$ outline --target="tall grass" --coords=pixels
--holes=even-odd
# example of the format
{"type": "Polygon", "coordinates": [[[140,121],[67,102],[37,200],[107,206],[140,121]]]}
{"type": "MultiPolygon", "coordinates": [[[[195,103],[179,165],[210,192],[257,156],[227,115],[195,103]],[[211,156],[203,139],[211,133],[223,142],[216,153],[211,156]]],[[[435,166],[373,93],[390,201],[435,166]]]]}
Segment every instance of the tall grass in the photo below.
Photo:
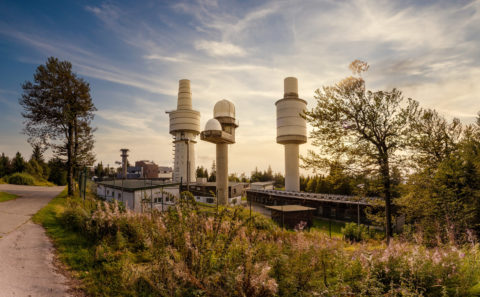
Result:
{"type": "Polygon", "coordinates": [[[294,232],[280,229],[270,220],[259,215],[250,217],[247,211],[241,208],[221,208],[218,212],[213,209],[199,207],[193,200],[191,195],[186,194],[176,207],[164,213],[157,212],[140,214],[125,210],[115,203],[100,202],[84,206],[81,201],[73,199],[54,200],[47,211],[41,215],[49,233],[54,238],[63,260],[79,273],[85,284],[86,291],[94,296],[475,296],[475,287],[480,277],[479,245],[473,240],[466,246],[444,245],[432,249],[413,242],[394,241],[390,246],[362,242],[351,244],[339,238],[330,239],[324,233],[313,230],[294,232]]]}

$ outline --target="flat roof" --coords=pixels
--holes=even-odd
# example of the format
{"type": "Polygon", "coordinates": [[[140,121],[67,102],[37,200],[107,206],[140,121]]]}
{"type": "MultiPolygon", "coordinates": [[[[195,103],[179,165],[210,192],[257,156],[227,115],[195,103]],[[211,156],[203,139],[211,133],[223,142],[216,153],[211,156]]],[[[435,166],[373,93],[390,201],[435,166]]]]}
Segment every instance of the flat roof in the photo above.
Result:
{"type": "Polygon", "coordinates": [[[263,182],[256,182],[250,183],[253,185],[268,185],[273,184],[276,182],[274,181],[267,181],[263,182]]]}
{"type": "Polygon", "coordinates": [[[125,190],[126,191],[131,191],[147,189],[160,188],[177,185],[180,183],[166,183],[162,181],[158,180],[131,179],[126,179],[122,180],[114,180],[97,182],[97,184],[112,188],[125,190]]]}
{"type": "Polygon", "coordinates": [[[285,212],[291,212],[304,211],[315,210],[315,208],[307,207],[299,205],[282,205],[278,206],[278,205],[276,206],[265,206],[266,208],[278,211],[285,212]]]}
{"type": "MultiPolygon", "coordinates": [[[[192,182],[194,183],[190,183],[190,186],[216,186],[216,182],[192,182]]],[[[241,184],[244,185],[249,183],[237,182],[228,182],[228,186],[236,186],[241,184]]],[[[186,184],[184,181],[183,186],[186,186],[186,184]]]]}

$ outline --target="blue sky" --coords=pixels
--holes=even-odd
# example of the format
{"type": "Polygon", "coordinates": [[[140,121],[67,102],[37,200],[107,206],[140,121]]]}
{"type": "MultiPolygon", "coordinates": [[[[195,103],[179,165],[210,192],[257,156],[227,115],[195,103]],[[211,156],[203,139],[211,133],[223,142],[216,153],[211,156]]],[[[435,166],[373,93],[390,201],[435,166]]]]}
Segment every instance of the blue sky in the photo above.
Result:
{"type": "MultiPolygon", "coordinates": [[[[98,127],[95,150],[98,160],[111,164],[120,159],[119,148],[127,146],[131,151],[129,160],[150,159],[162,165],[172,165],[172,150],[166,110],[175,109],[178,79],[191,79],[194,108],[202,113],[202,127],[212,115],[214,102],[224,98],[235,103],[240,126],[237,131],[237,143],[230,147],[230,172],[248,173],[257,166],[265,170],[269,164],[276,171],[283,171],[283,147],[275,143],[275,103],[283,94],[283,77],[298,76],[300,96],[313,107],[315,89],[332,84],[349,75],[348,64],[355,59],[367,60],[372,67],[366,77],[368,86],[373,89],[400,88],[405,96],[418,100],[422,106],[436,109],[447,117],[458,117],[465,122],[472,122],[480,106],[480,1],[330,1],[312,0],[284,1],[198,1],[0,1],[0,151],[12,156],[17,150],[29,157],[31,150],[22,131],[21,109],[18,103],[22,81],[31,80],[36,67],[51,56],[71,61],[76,72],[90,83],[92,96],[97,109],[94,125],[98,127]]],[[[210,167],[216,150],[212,144],[200,141],[197,145],[197,164],[210,167]]],[[[312,147],[308,144],[301,147],[301,153],[312,147]]]]}

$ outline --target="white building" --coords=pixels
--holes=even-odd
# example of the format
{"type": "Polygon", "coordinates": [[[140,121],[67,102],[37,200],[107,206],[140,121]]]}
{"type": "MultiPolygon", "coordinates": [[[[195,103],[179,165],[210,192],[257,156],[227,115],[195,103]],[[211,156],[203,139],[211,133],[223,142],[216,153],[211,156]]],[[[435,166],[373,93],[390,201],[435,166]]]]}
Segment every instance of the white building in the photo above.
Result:
{"type": "Polygon", "coordinates": [[[265,182],[254,182],[250,184],[250,189],[255,190],[274,190],[274,181],[267,181],[265,182]]]}
{"type": "Polygon", "coordinates": [[[157,180],[126,180],[101,181],[97,183],[97,195],[106,200],[111,202],[115,199],[124,204],[126,208],[133,210],[137,212],[142,212],[148,210],[153,206],[153,208],[162,211],[166,210],[175,204],[175,200],[179,195],[179,189],[178,185],[166,184],[157,180]]]}

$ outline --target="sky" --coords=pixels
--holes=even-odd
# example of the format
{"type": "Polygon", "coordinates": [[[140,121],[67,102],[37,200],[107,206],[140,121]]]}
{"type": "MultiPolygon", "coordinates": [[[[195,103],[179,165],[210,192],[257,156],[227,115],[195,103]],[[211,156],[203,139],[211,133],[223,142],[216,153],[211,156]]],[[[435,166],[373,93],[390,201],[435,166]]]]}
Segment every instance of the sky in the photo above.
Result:
{"type": "MultiPolygon", "coordinates": [[[[165,112],[176,108],[179,79],[190,79],[194,109],[201,111],[201,127],[212,117],[214,103],[224,98],[234,102],[240,127],[236,131],[236,144],[229,146],[229,172],[250,174],[257,166],[261,171],[270,166],[276,172],[284,172],[283,147],[276,142],[275,102],[283,96],[283,79],[292,75],[299,79],[299,96],[307,101],[309,109],[315,106],[314,93],[316,89],[333,84],[350,75],[348,65],[356,58],[370,63],[370,70],[365,76],[367,87],[373,90],[399,88],[406,98],[418,100],[422,107],[434,108],[448,118],[457,117],[467,124],[473,121],[480,108],[480,1],[369,1],[365,0],[231,1],[212,0],[182,1],[13,1],[0,0],[0,151],[12,156],[18,151],[29,158],[32,150],[22,132],[23,120],[18,102],[22,92],[21,83],[33,79],[34,70],[51,56],[72,62],[74,71],[90,83],[92,98],[97,110],[93,124],[97,129],[95,151],[98,160],[111,166],[120,159],[119,148],[130,148],[130,160],[152,160],[163,166],[173,166],[172,139],[168,132],[168,116],[165,112]]],[[[215,145],[198,140],[196,164],[210,168],[215,156],[215,145]]],[[[300,147],[300,154],[305,155],[308,149],[315,149],[310,142],[300,147]]]]}

